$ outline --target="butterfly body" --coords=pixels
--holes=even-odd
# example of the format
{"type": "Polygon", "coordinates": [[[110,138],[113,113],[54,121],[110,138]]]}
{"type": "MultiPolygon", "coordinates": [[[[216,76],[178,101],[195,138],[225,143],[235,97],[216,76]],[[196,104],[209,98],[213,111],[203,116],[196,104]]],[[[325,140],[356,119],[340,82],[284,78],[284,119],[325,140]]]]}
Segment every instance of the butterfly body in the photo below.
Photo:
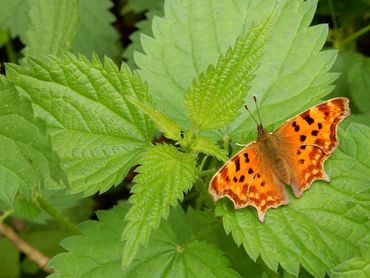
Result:
{"type": "Polygon", "coordinates": [[[241,208],[251,205],[257,209],[258,219],[263,222],[266,211],[271,207],[275,208],[289,202],[284,184],[289,184],[292,188],[295,196],[300,197],[304,190],[308,189],[314,180],[320,179],[326,181],[330,180],[323,168],[324,161],[330,156],[339,143],[336,136],[338,123],[350,114],[347,98],[334,98],[309,109],[289,120],[272,133],[268,132],[261,124],[257,125],[257,142],[251,142],[229,160],[214,176],[210,182],[209,191],[215,200],[226,197],[233,201],[235,208],[241,208]]]}

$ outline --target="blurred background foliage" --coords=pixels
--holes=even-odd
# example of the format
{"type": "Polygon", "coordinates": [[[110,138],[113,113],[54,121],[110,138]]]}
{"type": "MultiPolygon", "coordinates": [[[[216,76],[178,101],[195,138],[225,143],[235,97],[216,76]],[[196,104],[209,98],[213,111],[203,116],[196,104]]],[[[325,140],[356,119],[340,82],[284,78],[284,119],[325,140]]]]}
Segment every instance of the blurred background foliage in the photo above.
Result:
{"type": "MultiPolygon", "coordinates": [[[[352,120],[365,124],[370,126],[370,0],[318,0],[318,9],[312,24],[328,23],[330,29],[325,48],[338,49],[338,57],[333,69],[333,71],[342,73],[335,83],[336,87],[329,97],[344,96],[351,98],[352,120]]],[[[164,16],[163,0],[80,0],[80,28],[75,42],[72,48],[74,52],[91,56],[91,52],[96,52],[100,57],[109,56],[119,65],[123,59],[131,68],[136,68],[134,57],[135,51],[143,52],[140,41],[141,34],[152,35],[151,22],[155,16],[164,16]]],[[[29,22],[28,11],[30,6],[34,0],[0,0],[0,73],[5,74],[4,63],[22,63],[29,22]]],[[[60,252],[61,248],[54,243],[67,236],[56,229],[54,232],[50,225],[47,231],[44,226],[35,224],[31,229],[15,219],[13,224],[23,237],[50,256],[60,252]]],[[[0,237],[0,250],[9,250],[6,256],[0,256],[4,263],[10,268],[1,270],[8,277],[18,277],[19,268],[28,277],[42,277],[42,272],[34,263],[24,258],[20,260],[20,268],[11,263],[7,264],[6,260],[11,261],[20,254],[0,237]]],[[[102,195],[94,197],[94,201],[84,205],[84,209],[80,212],[81,216],[73,214],[78,218],[85,219],[96,210],[109,208],[120,199],[127,199],[129,195],[127,187],[118,187],[102,195]]],[[[129,174],[126,180],[132,179],[129,174]]]]}

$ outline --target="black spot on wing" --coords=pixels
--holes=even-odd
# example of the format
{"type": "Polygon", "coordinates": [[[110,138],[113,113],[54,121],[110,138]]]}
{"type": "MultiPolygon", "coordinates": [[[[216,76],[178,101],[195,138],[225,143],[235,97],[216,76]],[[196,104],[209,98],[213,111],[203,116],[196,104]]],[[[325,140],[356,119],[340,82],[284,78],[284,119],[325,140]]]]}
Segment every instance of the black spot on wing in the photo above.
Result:
{"type": "Polygon", "coordinates": [[[308,114],[306,115],[304,115],[303,118],[306,122],[310,125],[314,123],[314,119],[309,116],[311,115],[308,114]]]}
{"type": "Polygon", "coordinates": [[[240,169],[240,160],[238,156],[235,161],[234,161],[236,169],[236,171],[237,173],[240,169]]]}
{"type": "Polygon", "coordinates": [[[300,137],[300,141],[303,142],[305,141],[307,137],[305,135],[301,135],[300,137]]]}

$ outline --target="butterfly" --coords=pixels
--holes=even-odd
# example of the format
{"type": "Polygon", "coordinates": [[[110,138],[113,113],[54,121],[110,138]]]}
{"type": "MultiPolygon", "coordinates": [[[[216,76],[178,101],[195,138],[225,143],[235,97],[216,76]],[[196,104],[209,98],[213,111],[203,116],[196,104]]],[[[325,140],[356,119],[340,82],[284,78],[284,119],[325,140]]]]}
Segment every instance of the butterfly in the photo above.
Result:
{"type": "MultiPolygon", "coordinates": [[[[266,211],[270,208],[276,208],[289,202],[285,187],[288,183],[291,187],[296,198],[300,197],[304,191],[308,189],[314,180],[323,180],[329,182],[330,178],[325,172],[323,166],[325,161],[333,152],[339,144],[337,137],[337,126],[345,118],[350,115],[349,102],[347,98],[340,97],[331,99],[315,106],[288,120],[271,133],[264,128],[261,122],[257,122],[258,139],[248,144],[224,164],[212,178],[209,185],[209,191],[215,201],[223,197],[227,197],[233,202],[236,209],[243,208],[250,205],[256,208],[259,221],[263,223],[266,211]]],[[[254,97],[259,118],[260,119],[256,98],[254,97]]]]}

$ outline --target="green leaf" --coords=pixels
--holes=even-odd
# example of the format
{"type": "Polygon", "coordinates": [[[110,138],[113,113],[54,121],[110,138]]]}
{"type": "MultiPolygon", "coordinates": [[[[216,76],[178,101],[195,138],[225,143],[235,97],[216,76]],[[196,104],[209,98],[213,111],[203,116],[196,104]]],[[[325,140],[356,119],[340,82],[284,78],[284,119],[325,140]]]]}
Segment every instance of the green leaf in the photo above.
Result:
{"type": "Polygon", "coordinates": [[[52,137],[52,143],[62,160],[62,165],[70,183],[70,191],[74,193],[83,191],[88,196],[98,191],[103,192],[109,189],[113,185],[119,184],[130,168],[136,164],[139,156],[151,141],[154,133],[154,128],[150,120],[139,111],[126,99],[130,95],[135,96],[142,101],[150,101],[146,85],[136,73],[132,73],[125,64],[120,69],[109,59],[105,59],[103,64],[95,56],[92,63],[82,56],[78,60],[74,55],[66,54],[58,58],[54,56],[49,56],[42,59],[29,59],[24,67],[7,64],[7,76],[14,81],[18,89],[29,96],[32,100],[36,115],[42,118],[47,122],[48,130],[52,137]]]}
{"type": "Polygon", "coordinates": [[[127,223],[121,237],[126,241],[123,251],[122,263],[125,268],[132,262],[140,246],[147,243],[151,232],[158,227],[162,218],[167,218],[169,212],[170,206],[177,206],[178,200],[182,200],[184,193],[192,187],[196,174],[196,160],[194,155],[181,152],[171,145],[157,145],[148,148],[147,152],[142,158],[140,162],[141,166],[137,169],[138,174],[134,180],[135,184],[131,191],[133,194],[129,200],[133,205],[124,219],[127,223]]]}
{"type": "Polygon", "coordinates": [[[67,249],[69,253],[62,253],[51,259],[49,266],[57,271],[49,278],[92,277],[100,277],[104,276],[113,278],[118,277],[122,278],[137,277],[238,277],[237,273],[229,268],[229,263],[220,250],[213,245],[193,238],[196,234],[188,229],[192,227],[180,225],[187,222],[189,218],[183,213],[182,209],[171,210],[171,221],[162,223],[161,227],[152,234],[148,247],[140,250],[140,252],[129,268],[122,272],[121,263],[121,249],[123,244],[120,240],[120,236],[123,226],[122,219],[128,210],[128,206],[124,204],[115,207],[109,211],[98,212],[98,221],[86,221],[80,225],[82,235],[70,237],[62,242],[62,246],[67,249]],[[186,235],[176,223],[187,229],[186,235]]]}
{"type": "Polygon", "coordinates": [[[354,277],[359,278],[366,278],[370,276],[370,259],[368,259],[360,257],[356,257],[348,260],[338,265],[331,271],[330,276],[330,277],[337,278],[350,278],[354,277]]]}
{"type": "MultiPolygon", "coordinates": [[[[145,54],[135,54],[135,60],[143,77],[147,80],[156,105],[181,124],[182,128],[190,126],[184,103],[185,94],[195,78],[205,71],[210,64],[215,64],[221,55],[225,55],[226,51],[246,29],[253,24],[257,26],[271,14],[271,10],[276,6],[276,20],[271,29],[271,37],[251,85],[250,92],[257,95],[260,105],[263,122],[267,125],[280,123],[298,110],[313,104],[332,90],[331,82],[339,75],[328,72],[335,59],[336,52],[332,50],[320,51],[326,39],[328,30],[326,24],[309,27],[316,8],[316,1],[311,0],[307,1],[286,0],[278,1],[269,0],[207,1],[188,0],[176,1],[165,1],[165,18],[154,18],[153,23],[153,38],[142,36],[142,43],[145,54]]],[[[237,139],[242,138],[248,131],[255,128],[255,124],[247,113],[242,113],[232,125],[232,129],[226,129],[222,132],[230,132],[237,139]]],[[[252,97],[246,96],[245,101],[250,103],[252,97]]]]}
{"type": "Polygon", "coordinates": [[[370,58],[366,58],[362,56],[358,55],[359,56],[355,61],[355,62],[351,67],[348,74],[348,79],[350,91],[351,96],[355,104],[361,112],[370,113],[370,95],[369,91],[370,85],[370,58]]]}
{"type": "Polygon", "coordinates": [[[0,276],[2,278],[18,278],[20,273],[20,264],[19,266],[20,255],[19,251],[16,248],[7,238],[1,238],[0,241],[0,250],[6,250],[6,252],[0,252],[0,267],[1,271],[0,276]]]}
{"type": "Polygon", "coordinates": [[[68,1],[60,0],[49,1],[39,0],[28,0],[30,6],[29,15],[29,27],[24,39],[26,46],[23,52],[27,56],[39,56],[47,54],[58,54],[63,50],[71,49],[79,28],[79,0],[73,0],[68,1]]]}
{"type": "Polygon", "coordinates": [[[28,1],[22,0],[0,0],[0,29],[9,30],[11,37],[15,37],[20,36],[22,40],[27,29],[28,25],[27,11],[29,10],[29,5],[28,1]]]}
{"type": "Polygon", "coordinates": [[[194,152],[198,153],[202,153],[216,157],[218,160],[223,161],[227,161],[228,159],[227,155],[225,151],[226,150],[221,149],[211,140],[205,137],[199,136],[194,140],[194,141],[191,147],[194,152]]]}
{"type": "Polygon", "coordinates": [[[163,133],[166,138],[178,141],[181,139],[181,131],[180,127],[177,122],[168,117],[164,114],[155,109],[152,105],[152,104],[140,102],[138,99],[134,98],[130,98],[130,101],[134,104],[153,121],[158,128],[163,133]]]}
{"type": "Polygon", "coordinates": [[[247,92],[250,87],[248,85],[253,78],[258,63],[261,59],[263,48],[266,44],[266,34],[269,24],[270,18],[260,26],[246,31],[246,34],[237,39],[235,46],[227,51],[226,55],[221,57],[215,66],[210,66],[204,75],[202,74],[194,82],[185,100],[186,107],[193,125],[197,128],[201,129],[214,129],[224,127],[237,117],[238,111],[243,104],[247,92]]]}
{"type": "Polygon", "coordinates": [[[330,185],[324,182],[315,182],[302,198],[298,199],[289,194],[289,205],[269,210],[264,224],[260,224],[257,220],[255,209],[250,207],[238,210],[231,208],[230,203],[223,200],[217,205],[216,214],[223,217],[224,228],[226,232],[231,234],[238,245],[242,244],[249,256],[255,261],[259,255],[269,268],[276,271],[279,264],[289,273],[297,276],[300,264],[309,272],[316,277],[324,277],[326,272],[339,263],[352,257],[359,256],[360,242],[368,233],[370,227],[368,219],[370,204],[369,184],[370,170],[370,143],[368,139],[370,128],[362,125],[352,124],[344,132],[340,132],[340,146],[326,163],[325,168],[331,179],[330,185]]]}
{"type": "Polygon", "coordinates": [[[38,191],[45,187],[60,187],[64,185],[58,183],[64,182],[64,176],[60,168],[60,161],[52,150],[49,138],[45,135],[45,131],[41,122],[34,119],[32,107],[29,101],[20,97],[13,84],[8,81],[2,76],[0,76],[0,180],[0,203],[2,203],[2,209],[13,207],[15,198],[17,194],[21,194],[26,198],[32,198],[33,191],[38,191]]]}
{"type": "Polygon", "coordinates": [[[94,51],[102,59],[105,55],[112,58],[117,58],[120,53],[119,40],[119,35],[115,28],[111,25],[115,20],[114,15],[109,11],[113,5],[110,0],[81,0],[79,1],[81,21],[81,25],[74,43],[73,48],[75,52],[83,54],[86,56],[90,57],[94,51]]]}
{"type": "MultiPolygon", "coordinates": [[[[152,21],[155,16],[163,16],[164,12],[164,5],[163,0],[159,0],[155,7],[151,7],[145,15],[146,19],[138,22],[135,26],[138,30],[129,35],[131,42],[124,50],[123,57],[127,59],[127,64],[132,67],[137,67],[134,60],[134,52],[144,52],[141,43],[141,38],[142,34],[152,36],[153,32],[152,31],[152,21]]],[[[150,3],[155,3],[155,1],[150,0],[150,3]]],[[[138,1],[134,1],[132,4],[136,3],[138,1]]]]}

